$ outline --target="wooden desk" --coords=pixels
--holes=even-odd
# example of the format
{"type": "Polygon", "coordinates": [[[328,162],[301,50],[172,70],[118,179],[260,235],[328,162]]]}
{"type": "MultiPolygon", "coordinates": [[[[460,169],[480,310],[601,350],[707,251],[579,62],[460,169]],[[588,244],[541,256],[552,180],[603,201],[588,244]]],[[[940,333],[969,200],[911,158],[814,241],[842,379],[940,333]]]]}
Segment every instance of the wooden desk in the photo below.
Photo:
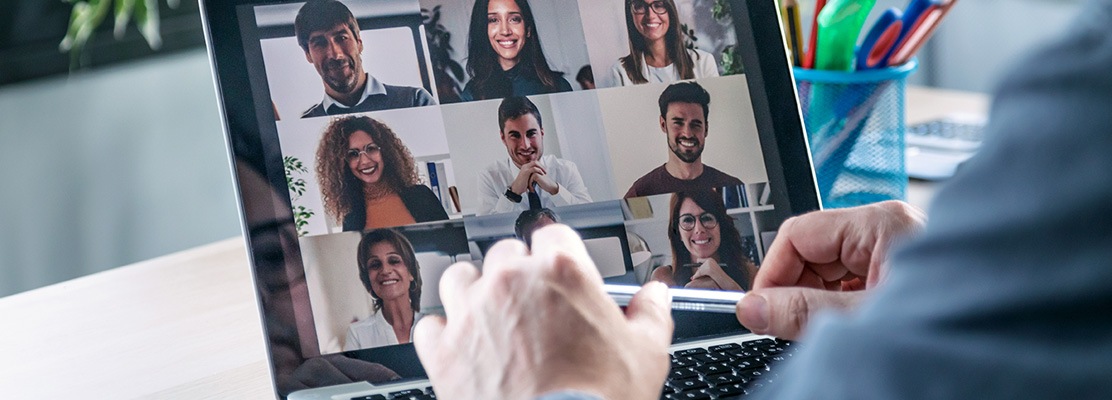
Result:
{"type": "MultiPolygon", "coordinates": [[[[205,246],[5,298],[0,300],[0,321],[4,322],[0,342],[0,389],[6,398],[65,398],[80,395],[90,398],[229,399],[257,399],[273,397],[257,308],[242,238],[233,238],[205,246]]],[[[908,121],[914,123],[956,111],[983,112],[988,105],[983,95],[911,87],[908,93],[908,121]]],[[[932,183],[912,182],[909,201],[924,208],[933,193],[932,183]]]]}

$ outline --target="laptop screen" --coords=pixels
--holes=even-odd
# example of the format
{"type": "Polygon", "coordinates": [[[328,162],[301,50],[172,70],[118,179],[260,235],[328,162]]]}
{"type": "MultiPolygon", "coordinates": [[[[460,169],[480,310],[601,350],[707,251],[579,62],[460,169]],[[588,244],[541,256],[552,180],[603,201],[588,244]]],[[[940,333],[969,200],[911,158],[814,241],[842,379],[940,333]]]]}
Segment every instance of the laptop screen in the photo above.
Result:
{"type": "MultiPolygon", "coordinates": [[[[656,279],[671,286],[712,290],[747,290],[781,221],[818,206],[808,157],[773,2],[673,0],[315,0],[308,2],[205,2],[205,17],[273,362],[278,379],[314,359],[333,355],[378,363],[404,377],[422,375],[410,344],[414,321],[440,310],[439,278],[453,262],[470,262],[481,268],[486,251],[499,240],[518,237],[528,243],[532,231],[558,221],[580,232],[606,283],[637,285],[656,279]]],[[[737,330],[736,321],[719,330],[697,318],[677,321],[678,339],[737,330]]]]}

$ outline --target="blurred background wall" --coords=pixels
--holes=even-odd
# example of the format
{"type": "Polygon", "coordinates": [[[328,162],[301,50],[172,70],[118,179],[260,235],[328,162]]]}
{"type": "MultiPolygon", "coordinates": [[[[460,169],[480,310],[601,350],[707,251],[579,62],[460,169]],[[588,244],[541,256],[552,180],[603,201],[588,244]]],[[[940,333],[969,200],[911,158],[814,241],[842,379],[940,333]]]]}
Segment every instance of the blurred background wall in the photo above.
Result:
{"type": "MultiPolygon", "coordinates": [[[[68,19],[70,4],[58,1],[3,0],[0,12],[0,297],[239,235],[239,224],[219,114],[195,3],[185,0],[175,9],[163,10],[163,49],[151,52],[132,26],[122,40],[113,39],[109,25],[95,36],[79,70],[67,74],[69,58],[56,50],[68,19]]],[[[1021,52],[1050,39],[1065,28],[1084,0],[961,0],[920,57],[922,67],[911,80],[918,85],[982,92],[991,90],[1003,68],[1021,52]]],[[[887,7],[907,5],[905,0],[878,0],[874,16],[887,7]]],[[[815,0],[804,0],[803,10],[811,10],[815,0]]]]}

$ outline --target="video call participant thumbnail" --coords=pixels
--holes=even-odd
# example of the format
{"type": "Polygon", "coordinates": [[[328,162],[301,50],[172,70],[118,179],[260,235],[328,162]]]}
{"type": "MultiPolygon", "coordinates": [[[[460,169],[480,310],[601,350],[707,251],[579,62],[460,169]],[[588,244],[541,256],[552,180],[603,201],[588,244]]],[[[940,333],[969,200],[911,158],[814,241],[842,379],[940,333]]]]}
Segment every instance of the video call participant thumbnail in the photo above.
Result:
{"type": "Polygon", "coordinates": [[[513,212],[537,208],[552,208],[560,206],[589,203],[592,199],[575,164],[552,155],[544,155],[543,131],[541,114],[535,104],[525,97],[507,97],[501,102],[498,112],[500,137],[507,150],[509,158],[491,164],[478,176],[481,206],[478,215],[513,212]]]}
{"type": "Polygon", "coordinates": [[[305,53],[306,60],[313,65],[324,83],[325,95],[321,103],[312,106],[302,114],[302,118],[432,105],[438,103],[424,88],[388,85],[378,80],[372,75],[364,71],[361,57],[364,48],[357,20],[345,5],[335,0],[310,0],[301,7],[296,17],[294,25],[297,41],[305,53]]]}
{"type": "Polygon", "coordinates": [[[673,258],[672,264],[658,267],[652,271],[651,279],[662,282],[671,287],[733,291],[748,290],[757,272],[756,264],[747,257],[741,238],[732,218],[728,215],[720,195],[710,188],[695,191],[674,193],[671,197],[668,230],[668,236],[673,258]]]}
{"type": "Polygon", "coordinates": [[[701,50],[686,48],[677,9],[673,0],[626,0],[625,13],[630,52],[627,56],[622,57],[611,69],[611,81],[621,86],[649,83],[670,83],[683,80],[720,76],[716,61],[711,54],[701,50]]]}
{"type": "Polygon", "coordinates": [[[481,100],[573,91],[571,85],[562,77],[563,73],[553,70],[545,57],[532,11],[527,0],[477,0],[472,11],[468,37],[468,52],[467,71],[471,78],[460,95],[463,101],[481,100]]]}
{"type": "Polygon", "coordinates": [[[357,269],[360,280],[373,300],[373,314],[350,325],[343,348],[346,351],[411,342],[413,327],[419,315],[422,286],[420,270],[413,247],[406,237],[392,229],[377,229],[365,233],[358,245],[357,256],[357,269]]]}
{"type": "Polygon", "coordinates": [[[446,220],[448,216],[437,196],[420,181],[415,162],[409,150],[391,129],[380,121],[364,116],[348,116],[335,119],[326,128],[316,153],[316,174],[321,187],[326,214],[341,223],[343,231],[360,231],[368,229],[408,225],[413,223],[446,220]]]}
{"type": "Polygon", "coordinates": [[[667,162],[636,180],[625,194],[624,198],[639,197],[728,186],[737,186],[743,184],[741,180],[704,164],[702,160],[702,155],[709,132],[708,120],[710,97],[708,92],[696,82],[682,82],[668,86],[660,96],[658,102],[660,110],[660,127],[666,138],[666,143],[670,150],[667,162]]]}

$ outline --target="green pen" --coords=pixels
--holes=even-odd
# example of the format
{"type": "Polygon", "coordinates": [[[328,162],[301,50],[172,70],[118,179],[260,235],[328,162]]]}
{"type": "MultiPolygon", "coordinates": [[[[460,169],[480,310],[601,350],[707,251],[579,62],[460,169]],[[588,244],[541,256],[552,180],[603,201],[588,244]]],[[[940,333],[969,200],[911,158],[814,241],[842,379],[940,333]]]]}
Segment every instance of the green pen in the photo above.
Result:
{"type": "Polygon", "coordinates": [[[818,16],[818,32],[815,68],[820,70],[853,71],[856,43],[864,23],[877,0],[831,0],[821,11],[818,16]]]}

